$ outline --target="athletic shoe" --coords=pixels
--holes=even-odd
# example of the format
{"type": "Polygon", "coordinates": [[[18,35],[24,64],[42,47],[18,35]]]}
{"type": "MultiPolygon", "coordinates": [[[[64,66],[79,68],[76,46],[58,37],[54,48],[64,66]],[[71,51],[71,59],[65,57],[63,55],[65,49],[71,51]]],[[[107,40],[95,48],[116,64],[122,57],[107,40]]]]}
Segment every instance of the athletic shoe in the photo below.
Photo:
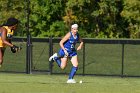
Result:
{"type": "Polygon", "coordinates": [[[52,60],[54,61],[54,57],[57,57],[57,53],[53,54],[49,59],[49,61],[53,61],[52,60]]]}
{"type": "Polygon", "coordinates": [[[68,78],[67,83],[75,83],[77,82],[73,79],[69,79],[68,78]]]}

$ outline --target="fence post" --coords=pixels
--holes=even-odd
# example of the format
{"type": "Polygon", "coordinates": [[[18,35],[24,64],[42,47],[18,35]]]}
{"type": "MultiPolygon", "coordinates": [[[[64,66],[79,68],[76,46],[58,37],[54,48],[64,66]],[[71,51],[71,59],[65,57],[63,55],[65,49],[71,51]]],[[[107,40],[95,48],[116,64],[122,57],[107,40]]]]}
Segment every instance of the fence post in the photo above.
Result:
{"type": "Polygon", "coordinates": [[[29,20],[30,10],[30,6],[29,8],[30,4],[30,0],[27,0],[27,21],[26,25],[27,35],[27,43],[26,56],[26,72],[27,74],[31,74],[32,58],[32,48],[31,35],[29,29],[29,20]]]}
{"type": "Polygon", "coordinates": [[[85,74],[85,42],[83,45],[83,77],[85,74]]]}
{"type": "Polygon", "coordinates": [[[123,78],[124,72],[124,44],[122,44],[122,68],[121,75],[123,78]]]}
{"type": "MultiPolygon", "coordinates": [[[[52,35],[49,39],[49,57],[52,56],[53,52],[53,46],[52,35]]],[[[52,69],[53,65],[52,67],[52,62],[49,62],[49,71],[51,75],[52,73],[52,69]]]]}
{"type": "Polygon", "coordinates": [[[26,72],[27,74],[31,74],[32,62],[32,46],[31,39],[31,35],[28,35],[27,38],[27,44],[26,57],[26,72]]]}

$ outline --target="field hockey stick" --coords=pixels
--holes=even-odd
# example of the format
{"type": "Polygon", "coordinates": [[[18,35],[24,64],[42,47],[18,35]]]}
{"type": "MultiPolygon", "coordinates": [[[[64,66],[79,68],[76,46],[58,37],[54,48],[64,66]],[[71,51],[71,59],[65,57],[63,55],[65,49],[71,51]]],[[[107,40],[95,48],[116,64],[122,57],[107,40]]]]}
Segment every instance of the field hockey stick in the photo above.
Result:
{"type": "Polygon", "coordinates": [[[18,51],[22,51],[20,50],[22,49],[24,44],[26,44],[26,43],[22,38],[22,41],[19,46],[18,51]]]}
{"type": "Polygon", "coordinates": [[[22,39],[21,43],[20,44],[21,48],[24,44],[25,45],[28,43],[26,41],[22,39]]]}
{"type": "Polygon", "coordinates": [[[58,58],[72,58],[69,56],[63,55],[65,56],[58,56],[58,58]]]}

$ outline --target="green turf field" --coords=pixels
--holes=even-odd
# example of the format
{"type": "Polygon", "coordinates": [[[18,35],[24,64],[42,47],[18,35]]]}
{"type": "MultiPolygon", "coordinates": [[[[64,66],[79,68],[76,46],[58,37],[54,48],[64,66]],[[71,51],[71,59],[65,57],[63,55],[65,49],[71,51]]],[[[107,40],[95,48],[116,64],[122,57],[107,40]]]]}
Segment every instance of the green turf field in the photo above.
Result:
{"type": "Polygon", "coordinates": [[[25,74],[18,74],[4,73],[0,73],[0,93],[140,93],[140,82],[139,78],[129,78],[111,77],[106,77],[88,76],[75,76],[75,79],[78,81],[82,80],[84,82],[82,83],[70,84],[66,84],[67,76],[68,75],[49,75],[33,74],[29,75],[25,74]]]}
{"type": "MultiPolygon", "coordinates": [[[[75,78],[77,82],[78,80],[78,83],[81,79],[83,82],[81,85],[80,83],[74,84],[66,84],[66,83],[68,76],[67,74],[61,75],[48,75],[46,71],[45,74],[41,72],[30,74],[32,75],[25,74],[26,70],[26,44],[24,44],[22,51],[18,53],[14,54],[12,54],[8,47],[5,53],[3,66],[0,69],[0,93],[140,93],[140,78],[130,78],[112,77],[84,76],[80,76],[76,75],[75,78]],[[3,72],[8,72],[6,71],[18,72],[18,73],[13,74],[9,73],[5,73],[3,72]],[[23,74],[19,72],[21,72],[25,72],[23,74]]],[[[120,75],[121,73],[121,61],[122,56],[121,52],[122,46],[118,44],[117,45],[113,44],[86,44],[85,53],[85,74],[93,74],[120,75]]],[[[127,75],[133,75],[131,76],[139,75],[140,77],[140,69],[139,71],[140,65],[140,56],[139,58],[140,52],[139,53],[140,46],[138,45],[125,45],[124,66],[124,74],[127,75]]],[[[47,71],[49,68],[48,56],[49,52],[49,46],[47,43],[43,43],[39,42],[41,43],[33,43],[33,66],[33,70],[42,70],[47,71]]],[[[83,68],[83,54],[83,50],[79,51],[78,50],[79,64],[79,68],[77,72],[77,74],[82,74],[83,68]]],[[[71,66],[70,62],[69,61],[68,66],[66,69],[62,71],[56,64],[54,64],[53,71],[55,73],[69,73],[71,66]]],[[[57,52],[59,48],[59,44],[54,44],[54,52],[57,52]]],[[[20,43],[15,43],[18,44],[20,43]]]]}

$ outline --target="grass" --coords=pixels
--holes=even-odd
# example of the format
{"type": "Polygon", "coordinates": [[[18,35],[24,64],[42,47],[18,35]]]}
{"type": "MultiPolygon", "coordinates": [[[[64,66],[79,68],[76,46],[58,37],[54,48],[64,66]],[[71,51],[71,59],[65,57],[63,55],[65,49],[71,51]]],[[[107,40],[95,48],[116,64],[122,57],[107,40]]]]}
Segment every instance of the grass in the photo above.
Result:
{"type": "Polygon", "coordinates": [[[66,84],[67,76],[68,75],[50,75],[32,74],[29,75],[25,74],[20,74],[0,73],[0,93],[140,93],[139,86],[140,88],[140,80],[137,78],[129,78],[111,77],[107,77],[81,76],[75,76],[75,79],[79,82],[81,79],[83,82],[82,84],[78,83],[74,84],[66,84]]]}
{"type": "MultiPolygon", "coordinates": [[[[81,85],[80,83],[72,84],[66,84],[66,83],[68,76],[67,74],[63,75],[56,75],[40,74],[41,72],[38,74],[32,74],[12,73],[0,73],[0,93],[140,93],[139,86],[140,88],[140,82],[139,78],[130,78],[112,77],[84,76],[80,76],[76,75],[75,78],[78,83],[81,80],[84,82],[81,85]]],[[[117,45],[111,44],[86,44],[85,55],[85,73],[88,74],[105,74],[112,75],[110,74],[120,75],[121,73],[121,61],[122,56],[121,52],[122,46],[118,44],[117,45]]],[[[25,43],[21,52],[14,54],[12,54],[8,47],[5,53],[3,66],[0,69],[0,71],[2,71],[25,72],[26,70],[26,45],[25,43]]],[[[140,46],[138,45],[125,45],[124,66],[124,74],[127,75],[139,75],[140,77],[140,72],[139,68],[140,64],[139,59],[140,61],[140,56],[139,58],[140,52],[139,53],[140,46]]],[[[49,46],[47,43],[43,43],[39,42],[41,43],[33,43],[33,65],[34,69],[47,71],[49,68],[48,56],[49,52],[49,46]]],[[[83,50],[82,50],[78,52],[79,62],[79,68],[77,74],[81,74],[83,70],[82,65],[83,67],[83,50]]],[[[53,71],[53,72],[58,73],[69,73],[71,66],[69,61],[67,68],[64,71],[60,70],[56,64],[54,64],[53,71]]],[[[54,52],[57,52],[59,48],[59,44],[54,44],[54,52]]]]}

